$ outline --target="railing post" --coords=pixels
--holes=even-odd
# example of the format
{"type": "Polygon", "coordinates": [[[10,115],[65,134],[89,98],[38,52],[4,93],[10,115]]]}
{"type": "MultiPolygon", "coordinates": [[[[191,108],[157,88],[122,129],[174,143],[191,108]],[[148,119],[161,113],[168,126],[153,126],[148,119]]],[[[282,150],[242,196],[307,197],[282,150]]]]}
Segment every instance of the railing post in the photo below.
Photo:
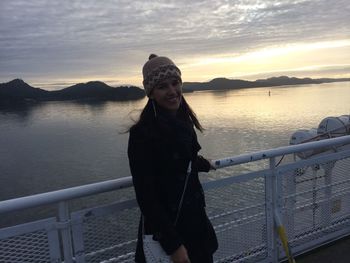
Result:
{"type": "MultiPolygon", "coordinates": [[[[270,162],[270,166],[275,179],[276,185],[275,199],[274,200],[275,215],[274,220],[275,218],[274,225],[274,235],[275,239],[276,251],[277,263],[280,258],[281,246],[279,240],[281,240],[280,236],[278,235],[277,226],[279,227],[283,226],[284,221],[283,220],[282,222],[284,213],[282,213],[282,208],[284,207],[283,198],[283,177],[281,173],[277,173],[276,169],[275,168],[275,160],[271,161],[270,162]],[[275,221],[278,220],[278,223],[275,221]]],[[[285,234],[288,236],[288,233],[285,234]]]]}
{"type": "Polygon", "coordinates": [[[275,212],[275,208],[278,206],[277,201],[277,183],[275,169],[275,156],[270,159],[270,173],[265,178],[265,184],[266,206],[266,213],[267,241],[267,245],[269,262],[278,262],[278,254],[277,243],[278,237],[277,232],[275,228],[274,216],[275,212]]]}
{"type": "Polygon", "coordinates": [[[70,224],[70,216],[69,214],[68,203],[63,201],[59,203],[59,215],[58,220],[62,240],[62,244],[64,257],[64,263],[73,263],[73,257],[72,240],[70,224]]]}

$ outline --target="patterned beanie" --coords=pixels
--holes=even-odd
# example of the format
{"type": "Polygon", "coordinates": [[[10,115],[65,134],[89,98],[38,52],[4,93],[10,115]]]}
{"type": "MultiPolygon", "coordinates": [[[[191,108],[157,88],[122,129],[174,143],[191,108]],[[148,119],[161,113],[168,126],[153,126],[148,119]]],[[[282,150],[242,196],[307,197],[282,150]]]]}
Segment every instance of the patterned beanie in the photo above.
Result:
{"type": "Polygon", "coordinates": [[[151,54],[148,61],[145,64],[142,71],[143,75],[143,85],[147,96],[149,96],[154,87],[159,83],[163,82],[162,81],[171,77],[174,77],[178,79],[182,82],[181,77],[181,72],[179,68],[175,65],[173,61],[166,57],[158,57],[157,55],[151,54]]]}

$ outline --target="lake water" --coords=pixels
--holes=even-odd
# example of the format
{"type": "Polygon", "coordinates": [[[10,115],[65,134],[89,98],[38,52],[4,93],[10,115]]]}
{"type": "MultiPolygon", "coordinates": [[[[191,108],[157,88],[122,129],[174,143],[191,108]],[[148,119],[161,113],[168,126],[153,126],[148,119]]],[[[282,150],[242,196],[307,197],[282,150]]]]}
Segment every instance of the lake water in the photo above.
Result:
{"type": "MultiPolygon", "coordinates": [[[[127,149],[128,133],[123,133],[132,123],[132,118],[136,118],[146,102],[146,99],[134,102],[111,102],[91,104],[68,102],[47,102],[23,109],[0,111],[0,200],[2,200],[84,184],[130,176],[126,151],[127,149]]],[[[202,134],[198,132],[199,139],[202,149],[201,154],[209,158],[216,159],[275,147],[288,145],[291,134],[298,129],[317,127],[322,119],[329,116],[338,116],[350,113],[350,82],[328,84],[246,89],[226,91],[210,91],[185,94],[186,99],[195,111],[206,130],[202,134]],[[271,89],[271,96],[267,95],[271,89]]],[[[227,176],[224,170],[204,175],[208,179],[227,176]]],[[[239,172],[248,171],[255,168],[251,165],[247,165],[240,168],[239,172]]]]}

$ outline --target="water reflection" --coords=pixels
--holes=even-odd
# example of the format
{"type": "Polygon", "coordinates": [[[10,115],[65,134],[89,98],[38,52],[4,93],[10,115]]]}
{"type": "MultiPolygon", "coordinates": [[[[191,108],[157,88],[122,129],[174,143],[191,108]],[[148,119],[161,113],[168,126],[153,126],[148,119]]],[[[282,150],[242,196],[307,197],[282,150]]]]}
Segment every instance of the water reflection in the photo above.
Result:
{"type": "Polygon", "coordinates": [[[70,102],[76,105],[81,107],[82,108],[87,108],[93,112],[101,113],[102,114],[104,112],[108,102],[106,101],[100,101],[96,100],[98,101],[78,101],[70,102]]]}
{"type": "Polygon", "coordinates": [[[0,117],[2,122],[6,121],[7,120],[20,122],[24,123],[28,121],[31,117],[36,108],[41,107],[43,103],[25,103],[27,104],[22,104],[8,105],[0,107],[0,117]]]}
{"type": "Polygon", "coordinates": [[[66,115],[64,114],[72,115],[81,115],[90,114],[96,117],[104,115],[111,107],[119,106],[121,108],[132,108],[140,102],[130,101],[122,102],[106,101],[90,100],[92,101],[82,100],[80,101],[62,101],[42,102],[20,103],[21,104],[8,105],[0,107],[0,121],[3,123],[7,121],[11,122],[19,122],[23,124],[28,124],[39,116],[45,116],[45,118],[53,118],[57,117],[57,114],[66,115]]]}

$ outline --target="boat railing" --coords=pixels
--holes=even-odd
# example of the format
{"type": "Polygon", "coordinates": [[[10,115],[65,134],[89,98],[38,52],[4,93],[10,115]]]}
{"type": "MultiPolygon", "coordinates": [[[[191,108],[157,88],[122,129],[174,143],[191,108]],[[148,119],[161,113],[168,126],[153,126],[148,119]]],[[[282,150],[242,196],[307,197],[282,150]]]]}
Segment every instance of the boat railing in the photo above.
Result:
{"type": "MultiPolygon", "coordinates": [[[[290,253],[297,255],[338,239],[350,234],[350,135],[341,137],[278,148],[216,160],[212,163],[226,176],[203,183],[207,202],[207,212],[213,224],[218,237],[219,248],[214,257],[216,262],[278,262],[284,260],[290,253]],[[245,165],[248,172],[237,175],[232,169],[239,165],[245,165]],[[296,154],[308,151],[315,153],[306,159],[299,159],[296,154]]],[[[0,201],[0,217],[4,218],[13,212],[54,204],[58,205],[57,216],[0,228],[0,262],[133,262],[139,216],[138,208],[133,194],[131,176],[118,179],[8,200],[0,201]],[[98,206],[75,210],[69,205],[72,200],[118,190],[130,190],[130,194],[118,201],[98,206]]]]}

